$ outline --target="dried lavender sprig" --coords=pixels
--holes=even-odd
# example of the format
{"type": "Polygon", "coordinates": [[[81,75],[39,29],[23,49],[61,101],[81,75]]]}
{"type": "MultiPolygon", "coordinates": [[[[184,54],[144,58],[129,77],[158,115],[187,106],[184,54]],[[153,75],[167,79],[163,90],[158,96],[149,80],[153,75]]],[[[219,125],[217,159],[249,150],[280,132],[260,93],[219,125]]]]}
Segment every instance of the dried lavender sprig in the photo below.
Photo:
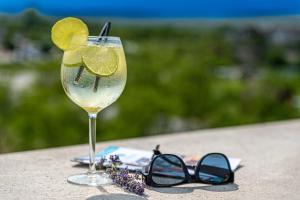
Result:
{"type": "Polygon", "coordinates": [[[113,165],[114,164],[122,164],[122,163],[118,155],[110,155],[110,157],[109,158],[113,165]]]}
{"type": "Polygon", "coordinates": [[[137,174],[133,175],[130,175],[127,169],[121,169],[120,171],[116,171],[111,168],[110,167],[107,171],[107,172],[109,175],[109,176],[115,184],[130,192],[132,192],[139,195],[143,195],[145,190],[145,184],[136,179],[137,174]]]}
{"type": "Polygon", "coordinates": [[[141,179],[139,174],[137,174],[137,173],[133,175],[129,174],[129,170],[127,168],[118,170],[117,166],[121,164],[121,162],[118,156],[116,155],[112,155],[114,156],[110,156],[110,160],[112,165],[112,167],[107,169],[107,174],[108,172],[109,176],[115,184],[130,192],[132,192],[138,195],[144,195],[145,188],[145,184],[142,182],[140,182],[141,179]]]}

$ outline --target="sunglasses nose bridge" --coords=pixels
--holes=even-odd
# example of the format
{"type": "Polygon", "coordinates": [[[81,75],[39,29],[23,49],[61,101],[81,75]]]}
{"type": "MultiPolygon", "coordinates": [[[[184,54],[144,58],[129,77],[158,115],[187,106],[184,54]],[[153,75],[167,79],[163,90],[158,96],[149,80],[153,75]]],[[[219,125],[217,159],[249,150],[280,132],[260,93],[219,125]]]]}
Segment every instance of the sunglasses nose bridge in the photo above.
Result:
{"type": "Polygon", "coordinates": [[[196,183],[197,182],[196,177],[195,175],[191,175],[189,174],[187,178],[188,179],[188,183],[196,183]]]}

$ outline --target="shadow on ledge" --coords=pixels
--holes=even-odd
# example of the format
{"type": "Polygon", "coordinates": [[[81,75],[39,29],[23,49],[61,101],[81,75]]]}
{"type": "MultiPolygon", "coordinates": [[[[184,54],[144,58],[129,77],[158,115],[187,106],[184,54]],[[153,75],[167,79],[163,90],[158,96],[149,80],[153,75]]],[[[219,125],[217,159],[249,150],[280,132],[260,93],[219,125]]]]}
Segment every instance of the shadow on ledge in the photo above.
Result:
{"type": "Polygon", "coordinates": [[[158,192],[163,193],[175,194],[179,194],[190,193],[197,189],[200,189],[213,192],[226,192],[235,191],[239,189],[239,187],[237,184],[233,183],[233,184],[220,185],[206,186],[187,187],[178,187],[160,188],[153,188],[155,187],[147,188],[147,189],[158,192]]]}
{"type": "Polygon", "coordinates": [[[118,194],[108,194],[98,195],[92,196],[86,199],[87,200],[144,200],[148,199],[146,197],[142,197],[135,195],[124,194],[120,194],[116,193],[118,194]]]}

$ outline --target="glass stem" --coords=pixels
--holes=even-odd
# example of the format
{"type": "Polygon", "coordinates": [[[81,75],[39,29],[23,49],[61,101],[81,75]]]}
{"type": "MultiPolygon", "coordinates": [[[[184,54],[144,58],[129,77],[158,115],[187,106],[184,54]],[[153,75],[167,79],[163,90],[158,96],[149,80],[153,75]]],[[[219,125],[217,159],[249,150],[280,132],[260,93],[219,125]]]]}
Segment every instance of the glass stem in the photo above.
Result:
{"type": "Polygon", "coordinates": [[[89,118],[89,158],[90,162],[89,167],[89,174],[91,174],[91,175],[96,173],[95,160],[95,152],[96,134],[96,122],[97,114],[92,114],[90,113],[88,114],[89,118]]]}

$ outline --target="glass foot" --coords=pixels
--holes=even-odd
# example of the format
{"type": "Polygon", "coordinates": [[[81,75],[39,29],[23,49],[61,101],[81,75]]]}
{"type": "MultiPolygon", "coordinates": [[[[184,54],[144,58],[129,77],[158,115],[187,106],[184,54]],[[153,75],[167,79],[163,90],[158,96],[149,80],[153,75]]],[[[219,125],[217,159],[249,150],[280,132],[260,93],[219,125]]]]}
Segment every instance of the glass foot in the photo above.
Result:
{"type": "Polygon", "coordinates": [[[71,175],[73,176],[68,177],[68,182],[72,184],[80,185],[85,186],[91,186],[95,187],[100,186],[112,184],[112,180],[110,179],[106,173],[98,173],[100,172],[93,174],[88,174],[90,173],[71,175]]]}

